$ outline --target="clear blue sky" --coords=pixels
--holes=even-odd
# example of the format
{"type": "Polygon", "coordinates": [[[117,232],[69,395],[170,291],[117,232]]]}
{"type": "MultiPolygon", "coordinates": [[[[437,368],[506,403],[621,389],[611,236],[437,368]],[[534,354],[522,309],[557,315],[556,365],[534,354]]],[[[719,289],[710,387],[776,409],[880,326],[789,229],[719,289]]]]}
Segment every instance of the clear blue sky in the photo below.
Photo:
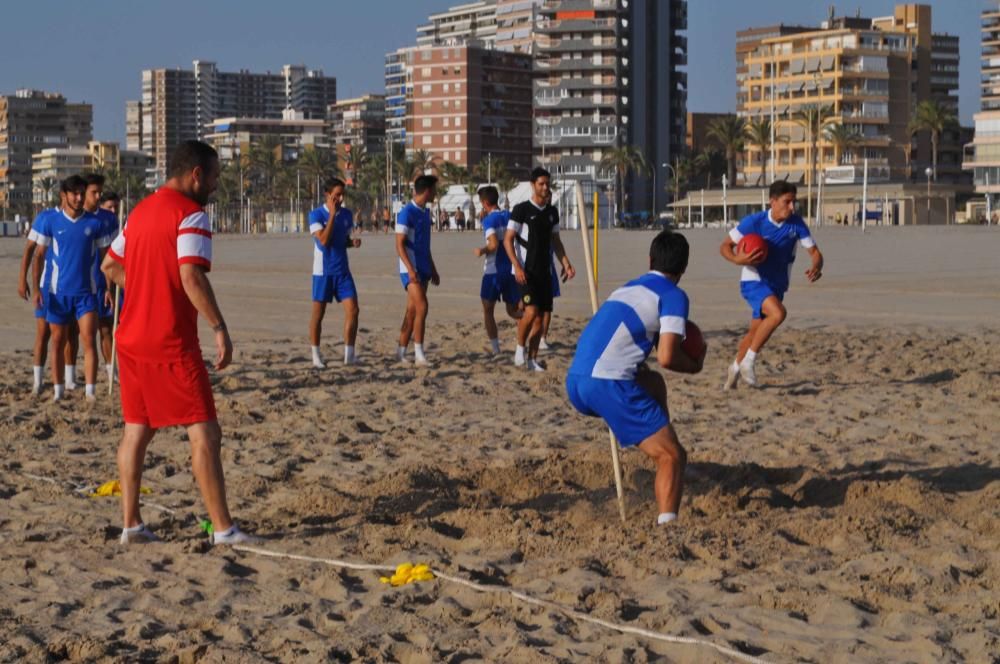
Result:
{"type": "MultiPolygon", "coordinates": [[[[0,93],[13,93],[16,88],[29,87],[61,92],[71,100],[93,103],[96,139],[124,140],[124,102],[140,96],[140,71],[146,68],[190,66],[193,59],[215,60],[223,70],[278,71],[285,63],[303,63],[337,77],[339,98],[383,89],[383,53],[414,42],[416,25],[425,21],[428,14],[459,4],[459,0],[373,0],[358,3],[341,0],[169,0],[97,0],[72,4],[62,0],[32,0],[28,2],[3,2],[3,65],[0,69],[0,93]]],[[[733,111],[735,104],[734,34],[740,28],[777,23],[817,23],[826,17],[830,0],[689,0],[689,111],[733,111]]],[[[979,13],[983,0],[926,0],[934,7],[934,30],[961,36],[960,120],[968,125],[979,104],[979,13]]],[[[859,6],[866,17],[892,14],[893,0],[854,0],[835,3],[838,14],[854,14],[859,6]]]]}

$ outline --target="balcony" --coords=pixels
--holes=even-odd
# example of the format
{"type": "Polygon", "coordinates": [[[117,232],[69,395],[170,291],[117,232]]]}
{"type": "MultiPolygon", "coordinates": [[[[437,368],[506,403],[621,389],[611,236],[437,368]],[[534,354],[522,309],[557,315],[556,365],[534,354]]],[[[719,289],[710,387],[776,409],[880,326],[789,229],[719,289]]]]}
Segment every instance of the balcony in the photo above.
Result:
{"type": "Polygon", "coordinates": [[[587,90],[603,88],[616,88],[618,84],[618,79],[614,76],[605,76],[597,75],[583,78],[570,78],[560,77],[545,79],[535,79],[534,84],[537,92],[543,90],[549,90],[553,88],[557,88],[563,90],[587,90]]]}
{"type": "Polygon", "coordinates": [[[618,105],[618,97],[615,95],[590,95],[579,97],[575,97],[549,94],[551,95],[539,95],[534,98],[538,106],[546,109],[571,110],[591,109],[595,107],[613,107],[618,105]]]}
{"type": "Polygon", "coordinates": [[[584,71],[616,70],[620,61],[618,58],[602,58],[598,61],[592,58],[584,59],[571,59],[567,58],[553,59],[539,58],[535,60],[534,70],[541,72],[561,72],[584,71]]]}
{"type": "Polygon", "coordinates": [[[610,30],[616,30],[617,26],[617,21],[613,18],[596,18],[594,19],[543,19],[538,22],[538,29],[541,34],[545,34],[565,32],[602,32],[610,30]]]}

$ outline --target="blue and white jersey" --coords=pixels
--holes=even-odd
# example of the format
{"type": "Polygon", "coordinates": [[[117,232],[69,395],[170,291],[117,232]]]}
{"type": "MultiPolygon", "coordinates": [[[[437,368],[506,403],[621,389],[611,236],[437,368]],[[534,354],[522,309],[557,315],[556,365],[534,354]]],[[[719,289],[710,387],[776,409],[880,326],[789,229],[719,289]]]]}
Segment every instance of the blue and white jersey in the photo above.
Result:
{"type": "MultiPolygon", "coordinates": [[[[314,245],[313,276],[344,276],[350,274],[347,251],[348,245],[352,242],[351,233],[354,227],[352,211],[342,206],[334,216],[334,227],[329,245],[325,246],[314,236],[314,245]]],[[[314,234],[323,230],[328,222],[330,215],[329,207],[325,204],[311,211],[309,215],[309,231],[314,234]]]]}
{"type": "MultiPolygon", "coordinates": [[[[104,225],[105,232],[113,239],[118,235],[119,229],[117,216],[110,211],[99,207],[93,214],[99,218],[104,225]]],[[[94,271],[94,278],[100,292],[107,289],[107,284],[103,273],[100,268],[101,261],[99,252],[95,254],[94,271]]]]}
{"type": "Polygon", "coordinates": [[[498,247],[494,253],[486,255],[484,262],[484,274],[505,274],[510,273],[512,269],[509,257],[503,244],[510,213],[506,211],[498,209],[487,215],[483,220],[484,239],[488,240],[492,235],[498,239],[498,247]]]}
{"type": "MultiPolygon", "coordinates": [[[[429,210],[420,207],[411,200],[408,204],[401,209],[397,216],[395,231],[397,235],[406,235],[405,246],[409,260],[417,272],[422,275],[430,275],[432,270],[430,248],[432,221],[429,210]]],[[[406,274],[407,270],[403,261],[399,258],[399,268],[400,274],[406,274]]]]}
{"type": "Polygon", "coordinates": [[[75,220],[68,217],[63,210],[42,217],[37,232],[37,245],[48,247],[47,253],[53,253],[48,287],[50,293],[65,296],[75,296],[98,293],[93,271],[93,265],[101,249],[109,248],[113,237],[105,231],[105,225],[96,215],[85,212],[75,220]]]}
{"type": "Polygon", "coordinates": [[[754,266],[743,266],[740,282],[761,281],[777,291],[786,292],[789,285],[792,266],[795,260],[796,247],[799,243],[806,249],[816,246],[808,227],[799,215],[794,214],[781,223],[773,222],[769,210],[755,213],[744,218],[729,234],[731,239],[737,243],[746,235],[753,233],[761,235],[768,242],[768,256],[761,264],[754,266]]]}
{"type": "MultiPolygon", "coordinates": [[[[58,215],[62,212],[57,208],[49,208],[41,211],[33,222],[32,227],[27,237],[28,240],[40,245],[39,239],[40,237],[39,232],[44,217],[51,215],[58,215]]],[[[53,252],[47,250],[43,264],[43,269],[38,287],[39,293],[48,289],[48,278],[51,273],[51,267],[53,252]]]]}
{"type": "Polygon", "coordinates": [[[569,373],[609,380],[629,380],[634,378],[638,366],[645,361],[652,349],[657,334],[673,333],[684,337],[689,308],[687,294],[661,272],[651,271],[613,292],[601,306],[581,334],[569,373]]]}

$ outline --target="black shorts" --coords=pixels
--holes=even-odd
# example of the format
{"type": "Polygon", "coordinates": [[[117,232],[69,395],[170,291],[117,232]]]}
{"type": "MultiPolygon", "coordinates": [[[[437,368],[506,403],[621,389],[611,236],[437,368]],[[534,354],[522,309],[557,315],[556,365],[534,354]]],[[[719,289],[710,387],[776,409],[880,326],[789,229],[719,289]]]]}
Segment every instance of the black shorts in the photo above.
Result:
{"type": "Polygon", "coordinates": [[[553,300],[552,281],[551,274],[547,271],[543,273],[526,273],[527,283],[521,286],[521,299],[524,305],[537,307],[540,312],[552,312],[553,308],[553,300]]]}

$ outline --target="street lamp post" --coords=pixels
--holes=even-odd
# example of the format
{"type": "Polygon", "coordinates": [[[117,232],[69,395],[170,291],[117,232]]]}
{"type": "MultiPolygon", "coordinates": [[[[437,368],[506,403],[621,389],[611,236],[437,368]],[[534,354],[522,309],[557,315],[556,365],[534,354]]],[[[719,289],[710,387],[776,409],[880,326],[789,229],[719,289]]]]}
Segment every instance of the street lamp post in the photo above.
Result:
{"type": "Polygon", "coordinates": [[[930,224],[931,222],[931,179],[933,172],[932,168],[928,167],[925,169],[925,173],[927,180],[927,191],[926,195],[927,199],[927,203],[926,207],[927,211],[927,223],[930,224]]]}
{"type": "MultiPolygon", "coordinates": [[[[661,164],[661,167],[668,170],[668,175],[673,178],[676,178],[676,170],[668,163],[665,162],[661,164]]],[[[655,168],[654,170],[654,187],[653,198],[654,208],[653,210],[655,218],[656,212],[656,205],[655,207],[656,196],[658,192],[656,189],[655,180],[655,168]]]]}

